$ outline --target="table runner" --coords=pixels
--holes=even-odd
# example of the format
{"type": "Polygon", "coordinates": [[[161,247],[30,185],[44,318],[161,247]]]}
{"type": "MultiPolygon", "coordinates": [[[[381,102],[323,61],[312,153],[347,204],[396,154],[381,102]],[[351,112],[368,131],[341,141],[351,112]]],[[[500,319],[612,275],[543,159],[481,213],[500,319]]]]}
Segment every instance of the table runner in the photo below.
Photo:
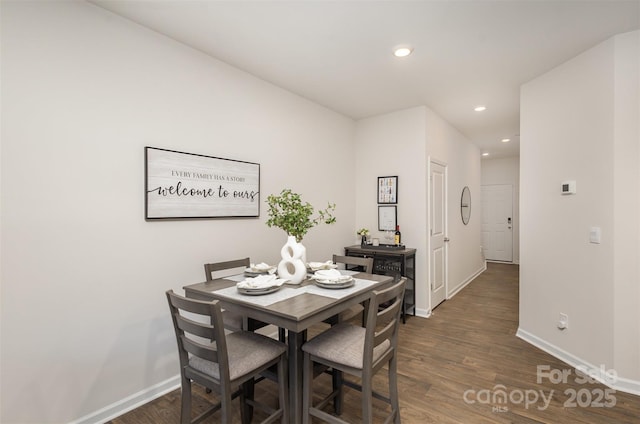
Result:
{"type": "MultiPolygon", "coordinates": [[[[242,274],[238,274],[236,275],[228,276],[223,278],[225,279],[237,282],[241,282],[247,278],[252,278],[242,274]]],[[[361,271],[347,270],[338,270],[340,271],[342,275],[354,275],[360,272],[361,271]]],[[[312,277],[313,273],[307,273],[308,277],[312,277]]]]}
{"type": "Polygon", "coordinates": [[[217,295],[224,297],[235,299],[241,299],[246,302],[262,306],[267,306],[280,301],[302,294],[306,292],[305,287],[292,287],[282,286],[279,290],[272,293],[261,295],[247,295],[239,293],[235,285],[227,288],[214,291],[217,295]]]}
{"type": "MultiPolygon", "coordinates": [[[[376,283],[375,281],[356,278],[354,285],[348,288],[340,289],[328,289],[320,287],[314,284],[310,284],[305,286],[290,286],[284,285],[277,291],[272,293],[261,295],[246,295],[238,292],[236,286],[229,287],[215,291],[216,294],[223,297],[235,299],[241,299],[246,302],[262,306],[267,306],[280,301],[306,293],[338,299],[344,297],[368,287],[376,283]]],[[[245,278],[242,274],[237,276],[227,277],[224,278],[234,281],[241,281],[245,278]]]]}
{"type": "Polygon", "coordinates": [[[306,292],[312,294],[339,299],[346,296],[370,286],[376,283],[375,281],[360,279],[356,278],[354,285],[348,288],[338,289],[329,289],[317,286],[316,284],[306,286],[306,292]]]}

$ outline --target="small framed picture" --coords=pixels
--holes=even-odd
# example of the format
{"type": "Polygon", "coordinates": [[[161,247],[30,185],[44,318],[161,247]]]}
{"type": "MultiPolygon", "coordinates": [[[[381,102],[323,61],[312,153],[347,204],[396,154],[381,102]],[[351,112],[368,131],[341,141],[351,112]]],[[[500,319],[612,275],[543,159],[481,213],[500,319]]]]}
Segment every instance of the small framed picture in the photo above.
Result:
{"type": "Polygon", "coordinates": [[[378,206],[378,231],[393,231],[396,229],[397,221],[397,206],[378,206]]]}
{"type": "Polygon", "coordinates": [[[383,177],[378,177],[377,194],[378,198],[376,203],[383,204],[396,204],[398,200],[398,176],[385,176],[383,177]]]}

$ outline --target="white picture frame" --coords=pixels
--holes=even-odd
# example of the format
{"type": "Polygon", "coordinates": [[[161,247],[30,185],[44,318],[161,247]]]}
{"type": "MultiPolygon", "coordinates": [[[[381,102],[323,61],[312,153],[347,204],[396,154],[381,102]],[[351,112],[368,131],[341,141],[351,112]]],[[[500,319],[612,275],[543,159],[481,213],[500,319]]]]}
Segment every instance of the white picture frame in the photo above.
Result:
{"type": "Polygon", "coordinates": [[[256,163],[220,158],[198,154],[188,153],[145,146],[145,220],[167,219],[221,218],[260,217],[260,165],[256,163]]]}
{"type": "Polygon", "coordinates": [[[378,231],[395,231],[397,224],[397,206],[393,205],[394,206],[378,206],[378,231]]]}

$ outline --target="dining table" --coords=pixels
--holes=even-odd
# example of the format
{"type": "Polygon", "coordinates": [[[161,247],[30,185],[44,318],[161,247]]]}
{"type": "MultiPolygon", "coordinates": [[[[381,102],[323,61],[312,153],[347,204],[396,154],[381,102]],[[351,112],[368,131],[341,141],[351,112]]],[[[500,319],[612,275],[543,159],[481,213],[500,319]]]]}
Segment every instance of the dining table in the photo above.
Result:
{"type": "Polygon", "coordinates": [[[237,289],[237,284],[245,279],[244,273],[184,286],[185,295],[190,298],[207,301],[218,300],[224,309],[287,330],[287,336],[289,411],[289,420],[293,423],[302,423],[303,345],[307,339],[307,330],[314,325],[334,318],[340,313],[359,303],[366,303],[372,291],[386,287],[394,281],[392,276],[342,270],[341,273],[352,275],[354,284],[349,287],[336,289],[323,287],[317,284],[310,272],[301,283],[296,285],[284,284],[276,290],[259,295],[249,295],[237,289]]]}

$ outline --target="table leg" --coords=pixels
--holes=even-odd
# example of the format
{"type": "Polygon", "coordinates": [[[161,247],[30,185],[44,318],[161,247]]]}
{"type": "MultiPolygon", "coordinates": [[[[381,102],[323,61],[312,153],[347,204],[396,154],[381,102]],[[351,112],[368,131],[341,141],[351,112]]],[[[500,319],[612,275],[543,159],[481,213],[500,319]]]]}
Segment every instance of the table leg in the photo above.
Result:
{"type": "Polygon", "coordinates": [[[342,413],[343,399],[343,392],[342,388],[343,382],[343,372],[338,370],[334,369],[332,371],[332,391],[338,391],[338,393],[334,399],[334,411],[339,417],[342,413]]]}
{"type": "Polygon", "coordinates": [[[288,330],[288,342],[289,386],[289,400],[290,422],[298,424],[302,422],[302,394],[303,390],[302,386],[303,374],[303,358],[302,345],[306,340],[307,334],[306,330],[299,332],[288,330]]]}

